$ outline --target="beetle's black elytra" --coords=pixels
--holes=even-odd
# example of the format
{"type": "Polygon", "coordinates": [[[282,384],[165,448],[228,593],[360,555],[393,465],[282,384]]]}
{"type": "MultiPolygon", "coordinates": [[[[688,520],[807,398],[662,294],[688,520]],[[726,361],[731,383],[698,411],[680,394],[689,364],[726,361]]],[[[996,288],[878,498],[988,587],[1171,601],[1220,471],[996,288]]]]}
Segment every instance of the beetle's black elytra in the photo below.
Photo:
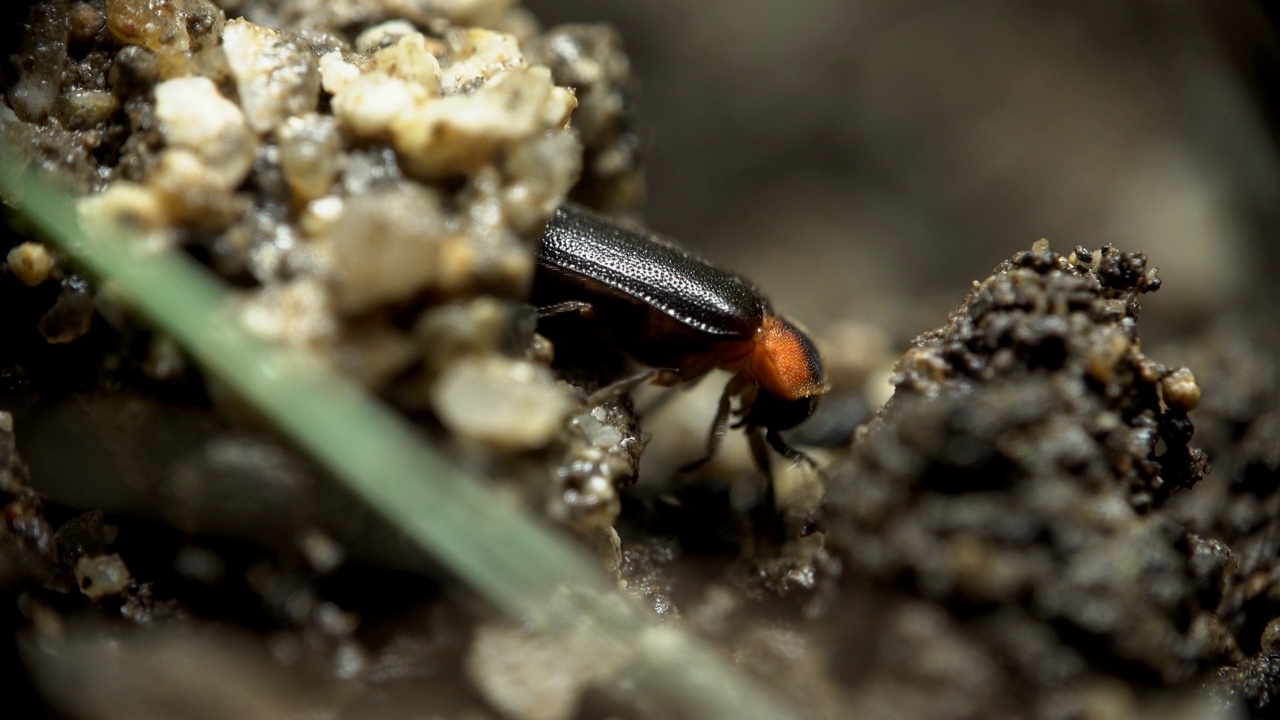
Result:
{"type": "Polygon", "coordinates": [[[659,236],[643,234],[624,227],[579,207],[568,205],[559,208],[546,224],[537,263],[546,271],[590,279],[666,313],[680,323],[712,336],[748,338],[756,331],[771,306],[755,287],[741,277],[716,267],[659,236]]]}

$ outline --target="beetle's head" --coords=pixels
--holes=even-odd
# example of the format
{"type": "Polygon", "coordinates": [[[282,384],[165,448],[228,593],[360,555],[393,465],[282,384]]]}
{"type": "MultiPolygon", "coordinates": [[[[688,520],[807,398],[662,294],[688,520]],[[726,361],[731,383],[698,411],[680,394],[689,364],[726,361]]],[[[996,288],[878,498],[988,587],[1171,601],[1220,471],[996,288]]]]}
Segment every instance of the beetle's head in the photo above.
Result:
{"type": "Polygon", "coordinates": [[[775,430],[785,430],[796,426],[809,417],[817,407],[819,395],[812,395],[795,399],[784,398],[762,388],[757,393],[744,420],[746,425],[775,430]]]}

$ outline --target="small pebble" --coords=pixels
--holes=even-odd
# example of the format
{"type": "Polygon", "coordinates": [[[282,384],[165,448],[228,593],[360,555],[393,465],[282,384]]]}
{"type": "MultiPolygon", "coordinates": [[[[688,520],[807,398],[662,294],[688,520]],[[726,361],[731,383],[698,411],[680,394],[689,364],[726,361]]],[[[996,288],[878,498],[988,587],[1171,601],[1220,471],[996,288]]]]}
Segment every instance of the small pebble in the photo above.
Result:
{"type": "Polygon", "coordinates": [[[556,382],[548,368],[528,362],[492,356],[459,361],[446,369],[433,387],[432,400],[442,422],[456,435],[503,450],[515,452],[540,448],[550,443],[561,431],[575,404],[568,390],[556,382]]]}
{"type": "Polygon", "coordinates": [[[290,189],[298,200],[309,202],[323,197],[328,194],[338,174],[341,145],[336,123],[332,117],[313,114],[289,118],[280,129],[279,135],[280,149],[280,165],[290,189]]]}
{"type": "Polygon", "coordinates": [[[49,344],[65,344],[73,341],[87,333],[91,326],[94,314],[93,295],[85,281],[80,278],[73,278],[64,282],[58,297],[37,323],[37,329],[49,344]]]}
{"type": "Polygon", "coordinates": [[[240,184],[252,168],[258,144],[239,107],[221,95],[212,81],[203,77],[184,77],[160,82],[155,89],[155,114],[161,125],[161,131],[171,148],[185,150],[199,159],[206,169],[207,183],[216,188],[231,189],[240,184]]]}
{"type": "Polygon", "coordinates": [[[407,186],[399,190],[373,193],[349,198],[328,236],[332,246],[333,263],[332,274],[335,305],[341,311],[349,313],[361,312],[382,304],[406,300],[439,282],[442,274],[440,256],[445,234],[444,219],[439,198],[432,190],[414,186],[407,186]]]}
{"type": "Polygon", "coordinates": [[[78,2],[70,8],[67,18],[68,39],[71,43],[82,44],[90,42],[105,25],[106,21],[105,16],[96,8],[85,2],[78,2]]]}
{"type": "Polygon", "coordinates": [[[279,32],[241,19],[228,22],[223,34],[223,47],[249,127],[261,135],[276,129],[290,117],[312,111],[316,107],[320,86],[320,76],[314,57],[279,32]]]}
{"type": "Polygon", "coordinates": [[[1201,395],[1201,389],[1191,371],[1186,368],[1179,368],[1164,376],[1160,381],[1165,401],[1171,406],[1187,411],[1194,410],[1198,405],[1201,395]]]}
{"type": "Polygon", "coordinates": [[[10,272],[21,282],[29,287],[33,287],[42,283],[47,279],[54,265],[54,259],[48,250],[43,244],[28,241],[20,244],[10,250],[7,256],[7,261],[10,272]]]}
{"type": "Polygon", "coordinates": [[[110,595],[121,594],[127,590],[132,578],[120,555],[114,553],[95,557],[82,557],[78,559],[74,571],[77,582],[82,593],[95,600],[110,595]]]}
{"type": "Polygon", "coordinates": [[[152,0],[104,0],[107,27],[122,44],[139,45],[155,52],[186,53],[218,42],[225,19],[224,12],[208,0],[169,0],[163,3],[152,0]]]}

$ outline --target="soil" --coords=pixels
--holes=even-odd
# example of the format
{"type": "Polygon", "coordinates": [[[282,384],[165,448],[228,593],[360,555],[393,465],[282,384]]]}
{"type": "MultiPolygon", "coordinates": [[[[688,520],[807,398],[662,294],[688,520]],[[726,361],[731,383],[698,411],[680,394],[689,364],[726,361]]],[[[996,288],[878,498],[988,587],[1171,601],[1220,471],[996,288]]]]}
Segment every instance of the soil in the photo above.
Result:
{"type": "MultiPolygon", "coordinates": [[[[850,313],[813,325],[834,387],[810,421],[786,436],[819,459],[820,473],[773,458],[772,479],[763,478],[738,432],[696,472],[678,470],[701,450],[722,377],[668,397],[584,397],[628,371],[626,360],[562,320],[539,324],[527,298],[539,228],[552,209],[569,199],[630,219],[643,210],[646,148],[624,36],[606,25],[540,26],[532,12],[505,0],[263,0],[39,0],[14,9],[0,32],[13,53],[0,70],[0,135],[19,164],[77,197],[82,218],[127,227],[137,242],[186,254],[234,288],[242,327],[263,339],[307,350],[409,418],[442,452],[592,552],[624,593],[703,637],[804,716],[875,718],[1280,718],[1280,373],[1269,286],[1234,288],[1228,311],[1144,336],[1142,302],[1179,291],[1138,246],[1028,243],[968,289],[924,276],[887,319],[920,318],[946,293],[960,304],[921,335],[850,313]]],[[[0,656],[8,717],[114,718],[248,716],[515,718],[663,717],[593,656],[589,637],[542,644],[476,597],[198,370],[173,341],[134,317],[121,297],[40,238],[10,209],[0,240],[0,656]]]]}

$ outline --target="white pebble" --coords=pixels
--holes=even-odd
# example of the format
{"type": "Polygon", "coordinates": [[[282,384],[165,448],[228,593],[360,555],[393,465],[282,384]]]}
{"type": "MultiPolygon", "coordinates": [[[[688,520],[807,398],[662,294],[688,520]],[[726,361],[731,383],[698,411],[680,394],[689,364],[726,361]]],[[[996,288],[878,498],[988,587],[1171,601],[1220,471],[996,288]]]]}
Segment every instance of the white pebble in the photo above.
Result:
{"type": "Polygon", "coordinates": [[[230,190],[240,184],[251,169],[256,153],[257,141],[239,107],[221,95],[212,81],[204,77],[184,77],[165,81],[155,86],[156,113],[164,139],[172,147],[190,150],[208,167],[210,184],[230,190]]]}
{"type": "Polygon", "coordinates": [[[314,110],[318,97],[320,77],[311,55],[277,31],[240,19],[227,22],[223,35],[223,48],[232,74],[235,79],[240,102],[249,126],[261,135],[278,128],[287,118],[314,110]]]}
{"type": "Polygon", "coordinates": [[[568,390],[556,382],[548,368],[528,362],[496,356],[463,359],[444,370],[433,389],[433,402],[442,422],[456,435],[501,449],[515,451],[535,449],[549,444],[559,433],[575,404],[568,390]]]}

